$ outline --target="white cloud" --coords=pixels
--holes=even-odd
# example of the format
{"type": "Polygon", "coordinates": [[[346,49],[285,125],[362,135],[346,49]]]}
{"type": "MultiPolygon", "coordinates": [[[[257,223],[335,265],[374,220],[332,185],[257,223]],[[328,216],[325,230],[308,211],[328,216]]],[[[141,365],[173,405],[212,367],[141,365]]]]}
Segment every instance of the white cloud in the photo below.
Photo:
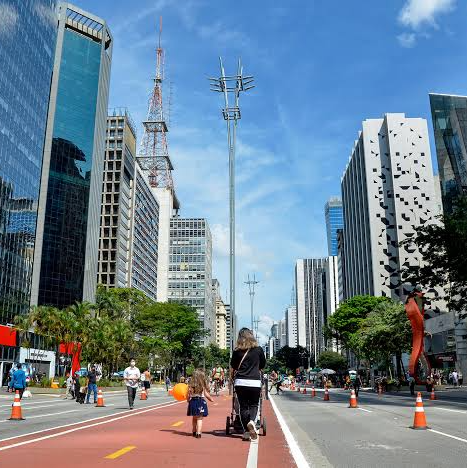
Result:
{"type": "MultiPolygon", "coordinates": [[[[230,240],[229,229],[227,226],[220,224],[213,224],[211,227],[211,231],[213,239],[213,247],[214,253],[221,257],[228,257],[230,253],[230,240]]],[[[243,233],[237,231],[236,236],[236,257],[245,258],[250,258],[253,254],[253,248],[245,242],[243,233]]]]}
{"type": "Polygon", "coordinates": [[[434,18],[439,14],[446,13],[452,11],[455,6],[456,0],[407,0],[399,14],[399,22],[403,25],[416,30],[422,25],[427,24],[436,28],[437,24],[434,18]]]}
{"type": "Polygon", "coordinates": [[[402,47],[409,48],[411,48],[415,46],[416,41],[416,37],[415,33],[403,33],[396,37],[402,47]]]}
{"type": "Polygon", "coordinates": [[[0,5],[0,19],[1,17],[0,26],[0,35],[4,34],[6,35],[12,33],[16,25],[18,18],[18,13],[16,9],[12,6],[8,4],[2,3],[0,5]]]}

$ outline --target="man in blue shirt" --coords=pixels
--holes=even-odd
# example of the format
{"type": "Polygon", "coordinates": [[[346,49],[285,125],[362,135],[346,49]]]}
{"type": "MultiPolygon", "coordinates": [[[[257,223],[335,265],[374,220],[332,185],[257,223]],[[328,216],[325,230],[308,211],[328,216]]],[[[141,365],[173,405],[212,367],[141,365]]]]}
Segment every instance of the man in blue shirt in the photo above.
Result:
{"type": "Polygon", "coordinates": [[[21,362],[17,364],[17,369],[13,373],[12,379],[11,386],[14,392],[19,391],[20,400],[21,399],[23,395],[23,393],[26,387],[26,376],[25,372],[22,368],[21,362]]]}
{"type": "Polygon", "coordinates": [[[87,398],[86,403],[90,405],[90,400],[91,392],[95,393],[94,394],[94,404],[98,403],[97,402],[97,395],[98,391],[97,386],[97,376],[96,367],[93,365],[91,369],[92,370],[88,372],[87,377],[88,380],[87,385],[88,389],[87,390],[87,398]]]}

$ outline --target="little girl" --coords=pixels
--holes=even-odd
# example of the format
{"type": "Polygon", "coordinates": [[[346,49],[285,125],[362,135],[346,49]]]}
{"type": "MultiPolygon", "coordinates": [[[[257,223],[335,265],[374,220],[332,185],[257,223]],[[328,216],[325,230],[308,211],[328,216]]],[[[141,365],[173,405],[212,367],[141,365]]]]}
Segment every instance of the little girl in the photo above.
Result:
{"type": "Polygon", "coordinates": [[[208,407],[205,398],[212,402],[213,400],[209,392],[207,381],[203,369],[197,369],[190,380],[187,397],[188,405],[187,416],[192,416],[192,435],[197,438],[201,438],[203,417],[208,416],[208,407]]]}

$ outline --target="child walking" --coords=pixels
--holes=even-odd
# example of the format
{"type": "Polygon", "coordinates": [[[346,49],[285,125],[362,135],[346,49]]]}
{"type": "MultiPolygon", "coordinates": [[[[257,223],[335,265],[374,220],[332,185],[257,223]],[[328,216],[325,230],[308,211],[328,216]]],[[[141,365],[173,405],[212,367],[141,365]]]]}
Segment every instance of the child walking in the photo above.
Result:
{"type": "Polygon", "coordinates": [[[188,405],[187,416],[192,416],[192,435],[197,438],[201,438],[203,418],[208,416],[208,408],[206,400],[207,399],[212,402],[213,400],[210,394],[205,374],[202,369],[197,369],[190,380],[187,397],[188,405]]]}

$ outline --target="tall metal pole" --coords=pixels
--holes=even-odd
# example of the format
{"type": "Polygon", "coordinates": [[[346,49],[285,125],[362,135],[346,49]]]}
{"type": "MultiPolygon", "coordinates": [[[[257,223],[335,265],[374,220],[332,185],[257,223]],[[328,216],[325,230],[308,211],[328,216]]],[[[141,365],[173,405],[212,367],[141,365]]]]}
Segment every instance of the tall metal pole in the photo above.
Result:
{"type": "Polygon", "coordinates": [[[256,279],[254,274],[252,280],[250,280],[250,276],[248,274],[248,280],[244,282],[244,283],[248,285],[249,289],[250,302],[251,324],[251,330],[254,331],[254,303],[255,289],[255,285],[259,283],[256,279]]]}
{"type": "Polygon", "coordinates": [[[243,68],[239,58],[238,62],[237,75],[226,76],[221,56],[219,57],[220,67],[220,78],[210,78],[210,85],[212,91],[223,93],[224,97],[224,107],[222,110],[222,114],[227,126],[227,133],[229,157],[229,220],[230,242],[230,253],[229,257],[230,269],[230,301],[231,321],[230,326],[232,332],[235,321],[235,247],[235,149],[237,122],[241,117],[239,105],[239,100],[240,92],[249,90],[253,88],[253,76],[243,76],[243,68]],[[234,103],[233,107],[229,107],[229,93],[234,94],[234,103]]]}

